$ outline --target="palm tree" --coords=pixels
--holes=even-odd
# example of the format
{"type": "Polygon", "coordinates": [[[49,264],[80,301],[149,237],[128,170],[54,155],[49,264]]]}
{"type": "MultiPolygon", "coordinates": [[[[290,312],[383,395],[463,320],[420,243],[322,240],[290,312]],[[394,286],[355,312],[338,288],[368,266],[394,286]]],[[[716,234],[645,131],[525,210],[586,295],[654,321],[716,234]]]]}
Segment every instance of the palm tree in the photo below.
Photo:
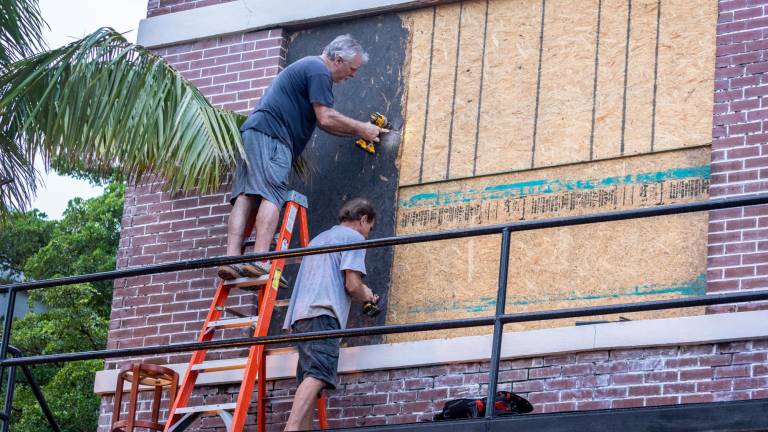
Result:
{"type": "Polygon", "coordinates": [[[48,165],[53,160],[99,172],[121,171],[130,181],[138,182],[149,173],[167,179],[168,190],[200,188],[205,193],[218,189],[242,148],[238,128],[244,119],[241,115],[214,108],[199,91],[161,58],[143,47],[129,43],[121,34],[110,28],[102,28],[84,38],[57,49],[45,51],[41,31],[45,23],[41,16],[37,0],[0,0],[0,216],[14,210],[25,210],[34,194],[38,178],[32,163],[37,155],[48,165]]]}

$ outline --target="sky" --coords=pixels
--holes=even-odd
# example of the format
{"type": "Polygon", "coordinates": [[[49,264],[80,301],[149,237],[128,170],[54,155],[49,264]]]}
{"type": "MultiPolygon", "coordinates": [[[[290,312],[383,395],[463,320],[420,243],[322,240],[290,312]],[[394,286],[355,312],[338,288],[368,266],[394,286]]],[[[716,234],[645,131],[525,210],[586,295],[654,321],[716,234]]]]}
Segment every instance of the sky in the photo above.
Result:
{"type": "MultiPolygon", "coordinates": [[[[43,32],[50,48],[56,48],[80,38],[94,31],[100,27],[109,26],[121,32],[129,32],[124,35],[130,42],[135,42],[139,21],[146,16],[147,0],[39,0],[43,18],[47,21],[50,29],[43,32]]],[[[36,197],[31,206],[46,213],[50,219],[60,219],[69,200],[75,197],[89,198],[99,196],[104,188],[91,186],[88,182],[58,175],[54,172],[44,173],[41,161],[36,161],[36,166],[41,174],[44,183],[39,186],[36,197]]]]}

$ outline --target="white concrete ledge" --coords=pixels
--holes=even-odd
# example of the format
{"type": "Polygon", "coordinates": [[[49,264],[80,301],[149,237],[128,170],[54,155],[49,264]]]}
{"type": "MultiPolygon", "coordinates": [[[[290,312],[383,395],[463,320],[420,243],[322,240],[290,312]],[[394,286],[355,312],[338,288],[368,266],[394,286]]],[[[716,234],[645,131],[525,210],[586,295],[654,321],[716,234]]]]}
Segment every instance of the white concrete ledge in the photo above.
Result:
{"type": "Polygon", "coordinates": [[[218,36],[270,28],[301,25],[372,15],[392,11],[411,9],[456,0],[370,0],[363,2],[356,0],[238,0],[144,19],[140,22],[137,43],[149,47],[158,47],[218,36]]]}
{"type": "MultiPolygon", "coordinates": [[[[768,310],[675,318],[622,322],[505,333],[501,353],[502,359],[507,359],[597,350],[710,343],[763,338],[768,337],[768,310]]],[[[340,352],[339,373],[347,373],[489,360],[492,335],[484,335],[345,348],[340,352]]],[[[279,354],[271,355],[267,358],[267,379],[281,379],[295,376],[297,353],[283,351],[279,354]]],[[[197,383],[203,386],[241,382],[242,370],[202,373],[197,383]]],[[[97,372],[94,389],[95,393],[106,394],[114,392],[117,374],[115,370],[97,372]]],[[[169,365],[182,375],[187,364],[169,365]]]]}

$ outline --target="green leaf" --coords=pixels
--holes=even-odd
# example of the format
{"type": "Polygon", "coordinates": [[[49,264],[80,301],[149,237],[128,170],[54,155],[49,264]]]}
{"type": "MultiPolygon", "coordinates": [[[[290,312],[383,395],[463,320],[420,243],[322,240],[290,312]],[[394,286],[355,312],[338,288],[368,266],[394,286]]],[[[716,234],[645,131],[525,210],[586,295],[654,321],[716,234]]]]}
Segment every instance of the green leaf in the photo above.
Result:
{"type": "Polygon", "coordinates": [[[138,182],[151,173],[167,180],[167,190],[198,189],[204,194],[217,190],[234,166],[237,155],[243,152],[238,127],[244,116],[214,108],[199,91],[161,58],[143,47],[131,44],[120,34],[109,28],[102,28],[87,37],[58,49],[38,54],[11,64],[0,80],[0,157],[16,162],[4,165],[0,175],[15,180],[0,187],[0,213],[13,209],[25,208],[34,189],[34,176],[27,165],[39,154],[45,162],[56,160],[61,164],[101,173],[122,172],[130,182],[138,182]]]}

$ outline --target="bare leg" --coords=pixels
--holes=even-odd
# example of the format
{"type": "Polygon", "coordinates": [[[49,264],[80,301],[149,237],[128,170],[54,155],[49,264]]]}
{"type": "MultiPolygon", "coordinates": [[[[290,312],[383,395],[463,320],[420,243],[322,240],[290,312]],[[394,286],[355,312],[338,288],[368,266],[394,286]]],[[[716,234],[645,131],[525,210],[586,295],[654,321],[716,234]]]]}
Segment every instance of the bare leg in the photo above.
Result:
{"type": "Polygon", "coordinates": [[[245,236],[245,230],[252,217],[254,211],[263,206],[259,206],[260,197],[241,194],[237,198],[230,214],[228,222],[227,245],[227,255],[232,256],[243,254],[243,243],[245,236]]]}
{"type": "Polygon", "coordinates": [[[324,386],[324,382],[312,377],[305,377],[297,389],[291,411],[286,426],[285,431],[290,431],[311,430],[312,426],[313,411],[316,404],[318,395],[324,386]]]}
{"type": "Polygon", "coordinates": [[[256,235],[254,247],[254,253],[265,252],[269,251],[269,247],[276,231],[280,213],[280,209],[273,203],[263,199],[258,208],[258,212],[256,218],[256,235]]]}

